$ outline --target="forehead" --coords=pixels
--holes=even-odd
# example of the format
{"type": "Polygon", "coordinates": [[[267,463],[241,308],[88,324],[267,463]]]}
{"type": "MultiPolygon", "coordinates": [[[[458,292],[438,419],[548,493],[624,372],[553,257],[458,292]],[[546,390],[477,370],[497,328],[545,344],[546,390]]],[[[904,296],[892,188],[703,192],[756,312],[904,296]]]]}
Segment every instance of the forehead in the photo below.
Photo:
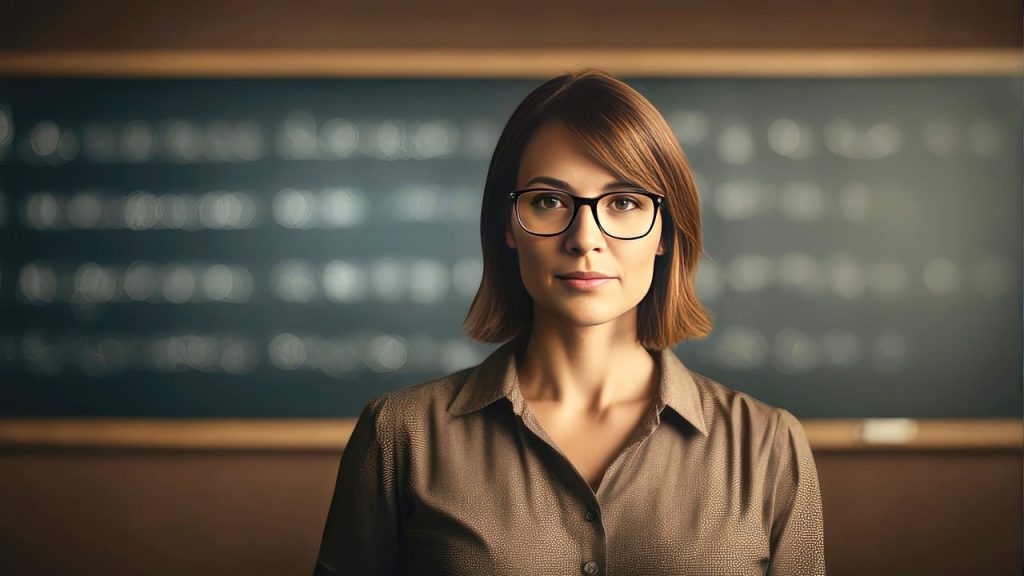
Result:
{"type": "Polygon", "coordinates": [[[592,187],[600,188],[607,183],[618,179],[612,172],[589,157],[572,132],[561,123],[546,123],[536,130],[523,149],[517,177],[517,185],[522,186],[530,179],[536,176],[547,176],[566,181],[574,187],[582,190],[592,187]]]}

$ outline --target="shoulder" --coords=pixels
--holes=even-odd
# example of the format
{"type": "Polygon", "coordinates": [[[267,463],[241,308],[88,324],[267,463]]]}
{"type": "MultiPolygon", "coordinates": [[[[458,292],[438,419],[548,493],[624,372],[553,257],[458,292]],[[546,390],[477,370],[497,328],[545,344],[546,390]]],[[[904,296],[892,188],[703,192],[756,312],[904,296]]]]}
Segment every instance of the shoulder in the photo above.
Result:
{"type": "Polygon", "coordinates": [[[709,436],[724,433],[772,443],[780,431],[786,433],[794,428],[802,429],[799,420],[788,410],[772,405],[757,398],[748,393],[731,388],[705,375],[690,371],[700,396],[703,414],[709,430],[709,436]]]}
{"type": "Polygon", "coordinates": [[[813,454],[803,426],[799,419],[788,410],[764,402],[747,393],[730,388],[706,376],[691,372],[701,399],[703,413],[708,430],[706,448],[716,455],[741,455],[747,464],[759,471],[753,475],[776,483],[786,480],[791,484],[802,482],[801,477],[813,476],[815,468],[813,454]]]}
{"type": "Polygon", "coordinates": [[[476,367],[474,366],[435,378],[379,394],[371,399],[363,409],[364,414],[368,412],[381,424],[387,426],[403,425],[407,426],[425,422],[429,418],[443,414],[454,399],[465,382],[476,367]]]}

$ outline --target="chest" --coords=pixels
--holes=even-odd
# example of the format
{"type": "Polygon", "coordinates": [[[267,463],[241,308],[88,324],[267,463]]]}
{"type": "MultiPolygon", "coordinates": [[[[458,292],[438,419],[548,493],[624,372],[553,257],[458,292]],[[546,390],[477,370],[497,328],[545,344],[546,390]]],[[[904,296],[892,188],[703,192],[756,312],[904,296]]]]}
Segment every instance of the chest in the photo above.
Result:
{"type": "Polygon", "coordinates": [[[750,490],[765,484],[729,458],[711,457],[728,452],[719,444],[709,451],[699,439],[663,422],[642,442],[616,461],[648,414],[640,409],[632,415],[632,423],[564,421],[555,413],[529,414],[530,428],[540,430],[549,438],[537,438],[514,413],[497,410],[434,428],[434,433],[411,442],[400,489],[405,515],[402,522],[403,558],[412,574],[581,574],[581,566],[588,561],[598,562],[600,573],[612,576],[671,574],[712,574],[761,575],[768,555],[767,532],[759,514],[763,496],[750,490]],[[568,471],[564,461],[570,462],[590,485],[602,484],[598,501],[568,471]],[[555,444],[561,456],[544,444],[555,444]]]}
{"type": "Polygon", "coordinates": [[[634,438],[643,424],[651,408],[649,402],[618,408],[599,418],[574,415],[559,412],[551,406],[543,403],[536,403],[529,406],[530,412],[543,431],[589,485],[596,492],[607,470],[634,438]]]}

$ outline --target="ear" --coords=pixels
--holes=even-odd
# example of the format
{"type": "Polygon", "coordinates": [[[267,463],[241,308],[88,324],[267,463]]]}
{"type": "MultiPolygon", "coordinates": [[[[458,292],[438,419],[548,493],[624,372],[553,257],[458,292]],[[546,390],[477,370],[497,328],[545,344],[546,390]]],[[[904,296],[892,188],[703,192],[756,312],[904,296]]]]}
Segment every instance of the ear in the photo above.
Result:
{"type": "Polygon", "coordinates": [[[511,249],[516,250],[516,243],[514,235],[511,227],[506,227],[506,232],[505,237],[506,243],[511,249]]]}
{"type": "Polygon", "coordinates": [[[658,246],[656,250],[656,255],[660,256],[664,254],[664,248],[663,244],[664,244],[663,240],[660,240],[658,246]]]}

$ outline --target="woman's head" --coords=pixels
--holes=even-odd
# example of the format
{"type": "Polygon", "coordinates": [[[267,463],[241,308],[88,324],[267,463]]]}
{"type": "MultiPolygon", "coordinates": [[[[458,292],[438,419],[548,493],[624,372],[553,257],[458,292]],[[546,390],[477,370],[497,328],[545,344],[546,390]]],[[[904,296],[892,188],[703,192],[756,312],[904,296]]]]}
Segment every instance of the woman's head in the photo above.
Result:
{"type": "MultiPolygon", "coordinates": [[[[711,330],[710,318],[695,296],[694,278],[701,251],[701,230],[698,194],[684,154],[662,116],[646,99],[627,85],[602,72],[589,70],[554,77],[531,92],[519,105],[504,128],[491,161],[484,192],[481,220],[484,277],[464,323],[470,336],[482,341],[497,342],[529,336],[535,307],[582,325],[598,324],[635,313],[638,341],[649,349],[661,349],[687,339],[705,337],[711,330]],[[609,195],[596,206],[600,227],[589,206],[582,206],[564,233],[525,222],[533,231],[555,235],[533,235],[524,228],[522,209],[529,205],[556,208],[570,216],[574,201],[562,194],[518,194],[518,218],[509,194],[535,188],[563,191],[585,199],[638,188],[657,197],[609,195]],[[629,240],[642,232],[624,234],[622,211],[641,207],[629,198],[642,203],[661,200],[661,207],[651,206],[649,233],[629,240]],[[604,285],[585,290],[577,283],[558,278],[576,271],[595,271],[613,278],[604,285]]],[[[647,219],[639,211],[629,217],[647,219]]]]}

